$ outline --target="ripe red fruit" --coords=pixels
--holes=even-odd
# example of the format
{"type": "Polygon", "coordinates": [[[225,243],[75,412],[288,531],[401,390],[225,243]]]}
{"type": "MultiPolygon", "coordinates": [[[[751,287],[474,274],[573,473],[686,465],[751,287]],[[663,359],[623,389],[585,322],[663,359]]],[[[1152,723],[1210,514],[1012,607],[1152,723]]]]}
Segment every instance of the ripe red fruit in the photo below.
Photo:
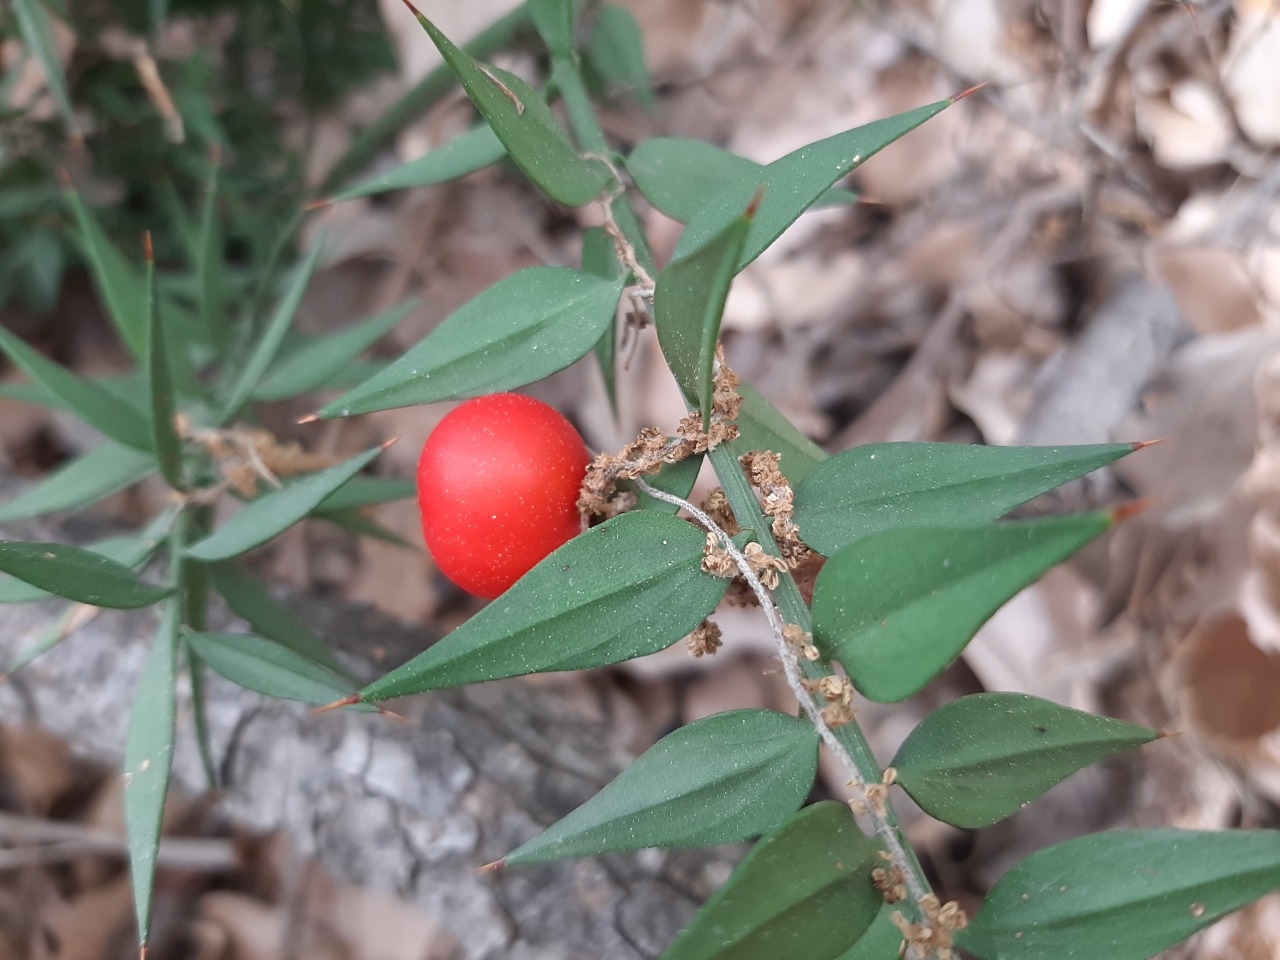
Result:
{"type": "Polygon", "coordinates": [[[418,496],[426,544],[440,570],[464,590],[485,598],[497,597],[546,556],[583,530],[576,503],[589,458],[584,442],[569,421],[547,404],[519,394],[494,394],[467,400],[448,414],[433,431],[423,449],[418,468],[418,496]]]}

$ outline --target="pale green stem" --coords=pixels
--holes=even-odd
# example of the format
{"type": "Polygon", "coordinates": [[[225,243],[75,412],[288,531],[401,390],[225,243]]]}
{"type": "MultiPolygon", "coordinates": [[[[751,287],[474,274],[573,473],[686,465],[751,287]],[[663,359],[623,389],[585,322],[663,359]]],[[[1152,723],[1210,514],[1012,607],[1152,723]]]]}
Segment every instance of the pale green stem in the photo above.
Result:
{"type": "MultiPolygon", "coordinates": [[[[775,633],[775,640],[791,680],[791,663],[810,680],[836,675],[828,663],[803,660],[797,657],[782,637],[781,626],[774,623],[779,611],[785,622],[796,624],[806,633],[813,632],[810,612],[792,576],[784,571],[772,597],[753,575],[747,578],[759,597],[775,633]]],[[[831,751],[853,775],[854,786],[860,789],[883,782],[883,772],[864,733],[855,721],[833,728],[827,727],[811,697],[798,683],[792,683],[793,690],[799,687],[798,699],[831,751]]],[[[755,532],[761,547],[772,556],[782,556],[771,531],[771,522],[761,509],[754,492],[735,455],[723,445],[710,452],[711,460],[739,523],[755,532]]],[[[869,804],[869,817],[893,861],[902,871],[912,901],[917,904],[932,891],[915,852],[907,840],[893,805],[886,799],[883,805],[869,804]]]]}

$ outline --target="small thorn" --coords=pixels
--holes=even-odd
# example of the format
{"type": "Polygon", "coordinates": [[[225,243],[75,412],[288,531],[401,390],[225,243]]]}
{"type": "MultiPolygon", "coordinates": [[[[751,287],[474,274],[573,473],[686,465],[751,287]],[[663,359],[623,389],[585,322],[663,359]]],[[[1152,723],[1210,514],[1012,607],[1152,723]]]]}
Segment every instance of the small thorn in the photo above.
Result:
{"type": "Polygon", "coordinates": [[[395,712],[386,707],[381,704],[375,704],[377,711],[380,715],[389,719],[404,723],[408,723],[407,718],[403,715],[395,712]]]}
{"type": "Polygon", "coordinates": [[[297,425],[304,425],[318,421],[320,418],[319,413],[311,413],[299,418],[296,422],[297,425]]]}
{"type": "Polygon", "coordinates": [[[144,233],[143,241],[145,261],[154,267],[155,260],[152,236],[151,231],[147,229],[144,233]]]}
{"type": "Polygon", "coordinates": [[[328,704],[314,708],[311,712],[314,715],[322,714],[340,708],[356,704],[361,702],[361,697],[359,693],[353,693],[346,697],[340,699],[328,704]]]}
{"type": "Polygon", "coordinates": [[[384,451],[396,443],[401,438],[397,436],[398,437],[393,437],[383,442],[380,446],[380,450],[384,451]]]}
{"type": "Polygon", "coordinates": [[[753,221],[763,200],[766,190],[765,185],[761,184],[758,187],[753,197],[744,214],[744,218],[749,221],[753,221]]]}
{"type": "Polygon", "coordinates": [[[506,866],[506,860],[504,858],[484,865],[476,869],[476,873],[501,873],[506,866]]]}
{"type": "Polygon", "coordinates": [[[304,212],[312,212],[316,210],[322,209],[332,205],[334,201],[330,198],[319,198],[307,204],[303,207],[304,212]]]}
{"type": "Polygon", "coordinates": [[[1165,442],[1169,438],[1165,437],[1161,437],[1152,440],[1131,442],[1130,446],[1134,452],[1165,442]]]}
{"type": "Polygon", "coordinates": [[[992,81],[988,80],[973,86],[950,98],[950,102],[953,104],[968,97],[989,85],[992,81]]]}
{"type": "Polygon", "coordinates": [[[1151,498],[1140,498],[1114,508],[1111,514],[1112,525],[1124,522],[1145,511],[1152,503],[1151,498]]]}
{"type": "Polygon", "coordinates": [[[60,168],[57,172],[57,179],[62,188],[66,190],[74,190],[73,181],[68,171],[60,168]]]}
{"type": "Polygon", "coordinates": [[[139,960],[146,960],[147,954],[147,947],[146,943],[141,943],[139,949],[139,960]]]}
{"type": "Polygon", "coordinates": [[[1178,730],[1159,730],[1158,733],[1160,739],[1179,737],[1183,736],[1185,732],[1178,730]]]}

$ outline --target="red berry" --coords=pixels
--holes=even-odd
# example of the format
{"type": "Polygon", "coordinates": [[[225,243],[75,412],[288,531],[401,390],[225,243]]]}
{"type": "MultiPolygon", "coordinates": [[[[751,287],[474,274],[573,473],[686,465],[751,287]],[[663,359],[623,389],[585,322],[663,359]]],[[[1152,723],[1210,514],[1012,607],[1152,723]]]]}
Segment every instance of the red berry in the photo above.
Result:
{"type": "Polygon", "coordinates": [[[481,597],[496,598],[546,556],[583,530],[576,503],[589,458],[584,442],[569,421],[547,404],[519,394],[494,394],[467,400],[448,414],[433,431],[423,449],[418,468],[418,494],[426,543],[439,569],[460,587],[481,597]]]}

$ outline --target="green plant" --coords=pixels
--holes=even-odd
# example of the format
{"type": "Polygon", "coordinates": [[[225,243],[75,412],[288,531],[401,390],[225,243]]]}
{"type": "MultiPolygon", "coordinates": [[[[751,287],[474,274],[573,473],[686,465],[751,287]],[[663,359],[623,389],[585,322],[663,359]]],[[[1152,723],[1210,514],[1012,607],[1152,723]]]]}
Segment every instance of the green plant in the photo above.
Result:
{"type": "Polygon", "coordinates": [[[650,141],[625,158],[612,151],[591,108],[586,76],[644,92],[638,31],[622,9],[594,10],[585,64],[579,52],[577,7],[569,0],[530,0],[526,10],[550,54],[546,90],[473,58],[413,11],[484,119],[473,131],[401,169],[330,196],[329,202],[449,179],[508,157],[548,198],[570,206],[600,204],[606,226],[585,236],[582,270],[532,268],[505,279],[467,305],[418,346],[317,412],[321,419],[521,388],[593,352],[614,384],[619,300],[651,319],[690,412],[673,431],[647,430],[618,454],[596,458],[581,488],[581,510],[605,519],[559,547],[478,614],[415,659],[356,691],[330,655],[258,590],[235,559],[306,514],[333,516],[399,490],[359,475],[377,449],[260,494],[225,525],[211,530],[208,499],[236,476],[217,477],[217,451],[241,442],[230,425],[252,400],[333,385],[352,334],[284,350],[285,329],[318,253],[301,267],[243,359],[224,351],[212,389],[190,368],[206,345],[158,310],[153,266],[145,287],[101,244],[97,277],[141,374],[124,386],[79,379],[6,336],[0,346],[41,385],[42,399],[74,409],[111,439],[1,512],[0,520],[77,506],[157,470],[174,486],[179,502],[139,537],[81,548],[8,542],[0,547],[8,600],[54,593],[87,604],[161,607],[161,627],[138,698],[126,756],[128,823],[140,928],[145,942],[163,788],[173,748],[173,686],[183,657],[196,682],[206,666],[255,691],[336,707],[368,709],[397,696],[510,676],[609,665],[688,640],[696,655],[715,652],[719,632],[707,619],[730,589],[760,604],[800,711],[736,710],[691,723],[664,738],[592,799],[502,860],[508,866],[647,847],[711,844],[764,836],[727,883],[664,954],[665,960],[886,959],[901,947],[916,960],[964,949],[986,960],[1034,960],[1086,954],[1105,960],[1141,960],[1280,886],[1280,832],[1124,831],[1072,840],[1030,856],[995,885],[973,922],[934,894],[894,812],[894,788],[904,789],[929,815],[964,828],[994,824],[1083,766],[1158,738],[1156,731],[1012,693],[977,694],[942,706],[916,728],[888,767],[880,766],[856,720],[855,695],[890,702],[915,694],[960,654],[979,626],[1016,592],[1123,518],[1124,510],[1022,521],[1001,519],[1035,496],[1128,455],[1141,443],[1049,448],[978,448],[940,444],[873,444],[828,457],[730,369],[717,347],[721,314],[732,279],[810,206],[847,199],[833,189],[856,165],[961,99],[953,97],[813,143],[763,167],[687,140],[650,141]],[[631,190],[687,225],[673,260],[658,270],[631,206],[631,190]],[[859,799],[805,807],[822,744],[840,761],[859,799]],[[215,588],[257,634],[204,633],[204,599],[215,588]],[[686,499],[705,457],[723,490],[701,507],[686,499]],[[160,584],[134,572],[159,550],[167,562],[160,584]],[[549,90],[567,111],[574,137],[560,125],[549,90]]]}
{"type": "Polygon", "coordinates": [[[517,394],[496,394],[470,399],[449,413],[428,437],[418,464],[418,496],[426,544],[441,571],[467,591],[491,599],[500,595],[543,558],[584,530],[576,502],[589,459],[584,442],[570,423],[557,411],[540,401],[517,394]]]}

